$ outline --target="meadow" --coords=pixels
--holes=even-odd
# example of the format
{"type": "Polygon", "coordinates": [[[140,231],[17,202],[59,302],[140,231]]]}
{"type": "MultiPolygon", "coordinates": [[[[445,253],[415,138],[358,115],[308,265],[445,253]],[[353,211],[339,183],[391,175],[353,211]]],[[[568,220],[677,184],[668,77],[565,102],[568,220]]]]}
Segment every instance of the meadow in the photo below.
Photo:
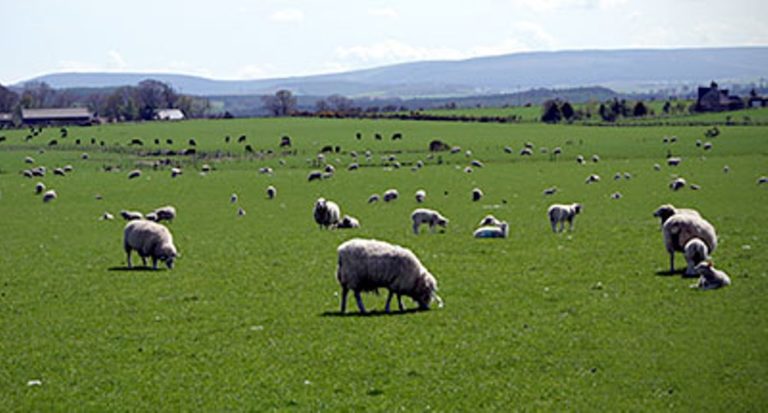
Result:
{"type": "MultiPolygon", "coordinates": [[[[0,244],[0,405],[7,411],[317,411],[670,410],[701,411],[756,411],[768,404],[768,348],[766,238],[768,187],[755,181],[768,173],[768,127],[723,125],[709,152],[693,145],[704,138],[705,127],[599,127],[529,124],[486,124],[292,118],[121,124],[70,129],[66,139],[53,127],[27,142],[28,130],[0,131],[0,244]],[[375,238],[410,247],[437,279],[445,308],[383,314],[385,294],[363,296],[371,315],[359,316],[354,306],[339,315],[339,286],[335,279],[336,246],[353,237],[375,238]],[[712,258],[734,280],[731,287],[705,292],[688,288],[696,280],[668,274],[668,258],[653,211],[663,202],[697,209],[717,228],[720,242],[712,258]],[[123,222],[98,220],[105,211],[150,210],[168,204],[176,205],[179,217],[168,225],[182,254],[173,270],[127,270],[122,245],[123,222]],[[417,206],[412,194],[421,187],[428,192],[424,206],[442,211],[451,221],[445,233],[413,235],[408,215],[417,206]],[[319,230],[312,218],[312,204],[320,196],[339,202],[343,212],[361,219],[360,230],[319,230]],[[157,148],[183,150],[194,137],[199,157],[178,157],[185,174],[172,180],[168,169],[147,167],[144,153],[157,148]],[[548,204],[582,202],[573,233],[553,234],[545,217],[548,204]],[[508,240],[475,240],[471,235],[479,220],[490,212],[512,225],[508,240]],[[338,169],[333,179],[306,182],[317,152],[325,145],[341,146],[341,153],[326,156],[338,169]],[[26,155],[50,170],[43,179],[21,177],[26,155]],[[460,154],[439,153],[429,160],[428,143],[435,138],[463,148],[460,154]],[[368,196],[396,187],[402,196],[396,202],[367,204],[368,196]],[[46,205],[33,191],[39,179],[60,196],[46,205]],[[667,185],[678,174],[702,189],[672,192],[667,185]],[[351,151],[374,153],[357,171],[347,171],[351,151]],[[292,137],[292,153],[283,155],[277,145],[284,134],[292,137]],[[66,177],[52,176],[51,169],[70,163],[75,170],[66,177]],[[601,162],[577,165],[576,155],[600,154],[601,162]],[[403,168],[384,167],[381,157],[395,153],[403,168]],[[670,153],[684,158],[680,167],[667,167],[664,158],[670,153]],[[532,158],[517,154],[526,141],[536,145],[532,158]],[[486,193],[482,201],[472,203],[469,192],[476,186],[486,193]],[[144,164],[142,178],[128,181],[127,172],[144,164]],[[269,201],[263,193],[269,184],[278,188],[277,198],[269,201]],[[480,159],[486,167],[463,171],[472,159],[480,159]],[[557,160],[540,149],[563,147],[557,160]],[[587,186],[584,179],[595,172],[603,179],[587,186]],[[630,172],[633,179],[613,180],[615,172],[630,172]],[[144,140],[141,148],[126,146],[134,137],[144,140]],[[541,192],[552,185],[560,190],[547,198],[541,192]],[[215,168],[210,174],[199,174],[204,162],[215,168]],[[105,145],[74,145],[94,138],[105,145]],[[663,136],[678,136],[675,144],[663,144],[663,136]],[[410,168],[418,159],[427,164],[419,171],[410,168]],[[275,169],[272,175],[257,173],[264,166],[275,169]],[[404,134],[401,141],[388,139],[395,131],[404,134]],[[120,171],[104,172],[104,165],[118,166],[120,171]],[[264,156],[245,152],[245,143],[264,156]],[[232,192],[240,196],[237,204],[229,203],[232,192]],[[248,142],[233,142],[243,134],[248,142]]],[[[677,268],[686,261],[677,254],[677,268]]]]}

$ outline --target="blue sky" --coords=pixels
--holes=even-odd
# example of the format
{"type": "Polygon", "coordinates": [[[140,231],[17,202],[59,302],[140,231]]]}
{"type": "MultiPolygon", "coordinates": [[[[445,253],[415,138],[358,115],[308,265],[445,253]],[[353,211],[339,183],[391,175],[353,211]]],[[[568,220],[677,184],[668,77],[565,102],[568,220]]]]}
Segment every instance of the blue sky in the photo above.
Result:
{"type": "Polygon", "coordinates": [[[116,2],[92,0],[4,0],[2,6],[2,28],[0,84],[10,84],[42,74],[64,71],[113,71],[186,73],[220,79],[253,79],[335,72],[417,60],[456,59],[513,52],[584,49],[657,48],[768,45],[768,0],[697,1],[691,0],[479,0],[468,1],[432,0],[359,1],[335,0],[313,1],[291,0],[246,1],[242,0],[196,1],[137,0],[116,2]]]}

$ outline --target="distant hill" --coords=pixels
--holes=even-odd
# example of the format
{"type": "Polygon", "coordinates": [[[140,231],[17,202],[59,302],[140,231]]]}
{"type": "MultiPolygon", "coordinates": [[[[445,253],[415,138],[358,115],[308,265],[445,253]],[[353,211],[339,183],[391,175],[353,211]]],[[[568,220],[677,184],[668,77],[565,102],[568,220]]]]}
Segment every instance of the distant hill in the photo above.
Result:
{"type": "Polygon", "coordinates": [[[56,88],[97,87],[111,87],[135,84],[144,79],[153,78],[170,84],[183,93],[198,95],[245,95],[268,94],[280,89],[288,89],[297,94],[321,96],[339,94],[355,97],[371,96],[404,98],[446,96],[466,96],[482,94],[496,94],[535,88],[571,88],[581,86],[603,86],[618,90],[629,91],[696,83],[706,84],[711,80],[722,82],[749,82],[768,77],[768,47],[734,47],[728,48],[673,49],[665,50],[600,50],[520,53],[455,61],[431,61],[408,63],[327,75],[244,81],[216,80],[193,76],[169,74],[113,73],[58,73],[38,77],[30,80],[44,81],[56,88]]]}

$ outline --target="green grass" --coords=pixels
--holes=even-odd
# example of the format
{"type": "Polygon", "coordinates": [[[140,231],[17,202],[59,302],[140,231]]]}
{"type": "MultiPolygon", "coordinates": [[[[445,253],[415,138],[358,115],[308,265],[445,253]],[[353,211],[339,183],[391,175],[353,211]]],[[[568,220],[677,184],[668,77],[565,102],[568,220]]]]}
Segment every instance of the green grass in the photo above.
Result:
{"type": "MultiPolygon", "coordinates": [[[[575,126],[476,124],[351,120],[261,119],[112,125],[71,130],[55,150],[45,144],[59,134],[52,128],[25,144],[26,131],[2,131],[8,140],[0,144],[0,325],[0,403],[7,411],[226,410],[370,411],[609,410],[760,411],[768,401],[768,323],[765,318],[768,272],[765,261],[768,191],[754,182],[768,173],[766,127],[722,127],[710,153],[694,147],[705,127],[598,128],[575,126]],[[353,237],[373,237],[410,247],[437,278],[446,307],[431,311],[366,317],[338,316],[339,288],[335,278],[336,246],[353,237]],[[687,288],[694,280],[661,275],[668,262],[653,209],[664,202],[698,209],[718,230],[721,242],[714,254],[715,263],[731,275],[733,287],[703,293],[687,288]],[[169,225],[182,255],[173,271],[123,271],[122,222],[97,220],[104,211],[149,210],[167,204],[175,205],[180,216],[169,225]],[[144,139],[146,152],[154,138],[173,138],[178,150],[193,136],[200,151],[231,156],[185,163],[183,176],[171,180],[169,171],[145,168],[142,178],[129,181],[126,173],[140,159],[125,144],[135,136],[144,139]],[[310,159],[327,144],[340,145],[344,151],[374,151],[373,164],[351,173],[343,167],[352,160],[347,154],[327,156],[339,169],[333,180],[306,183],[310,159]],[[319,195],[333,200],[363,223],[360,230],[320,231],[311,219],[312,204],[319,195]],[[412,194],[421,187],[428,192],[426,207],[436,208],[451,220],[447,233],[412,235],[408,215],[417,206],[412,194]],[[25,155],[50,168],[72,163],[76,171],[64,178],[50,174],[41,180],[60,197],[48,205],[32,194],[36,180],[20,177],[25,155]],[[574,233],[552,235],[544,214],[550,202],[583,202],[574,233]],[[281,134],[292,136],[296,155],[257,157],[243,153],[243,145],[223,143],[225,135],[245,135],[256,150],[276,149],[281,134]],[[473,240],[470,233],[488,212],[511,223],[509,240],[473,240]],[[429,161],[425,148],[436,137],[474,152],[472,158],[444,153],[429,161]],[[382,169],[379,157],[394,150],[405,165],[423,159],[428,164],[420,171],[382,169]],[[369,194],[397,187],[403,198],[391,204],[366,204],[369,194]],[[666,186],[675,174],[703,187],[672,193],[666,186]],[[532,159],[503,153],[504,145],[519,150],[527,140],[537,145],[532,159]],[[670,152],[685,159],[677,169],[652,170],[670,152]],[[104,139],[107,148],[73,146],[76,137],[104,139]],[[373,141],[373,133],[404,133],[403,141],[373,141]],[[239,218],[228,196],[236,191],[248,215],[239,218]],[[539,150],[561,145],[565,154],[555,162],[539,150]],[[601,163],[578,166],[573,158],[600,154],[601,163]],[[468,175],[461,170],[475,157],[487,165],[468,175]],[[481,187],[487,196],[475,204],[469,199],[472,187],[481,187]],[[268,201],[263,192],[270,183],[278,188],[277,200],[268,201]],[[601,183],[586,186],[583,179],[592,172],[602,175],[601,183]],[[205,161],[217,169],[205,177],[196,172],[205,161]],[[542,189],[555,185],[561,190],[551,198],[543,197],[542,189]],[[664,135],[677,135],[680,141],[669,146],[660,142],[664,135]],[[611,179],[617,171],[633,173],[630,181],[611,179]],[[121,172],[101,172],[104,164],[121,165],[121,172]],[[259,175],[261,166],[275,167],[275,176],[259,175]],[[617,190],[625,196],[616,202],[608,197],[617,190]],[[42,386],[26,385],[38,378],[42,386]]],[[[368,309],[382,311],[386,294],[364,296],[368,309]]]]}

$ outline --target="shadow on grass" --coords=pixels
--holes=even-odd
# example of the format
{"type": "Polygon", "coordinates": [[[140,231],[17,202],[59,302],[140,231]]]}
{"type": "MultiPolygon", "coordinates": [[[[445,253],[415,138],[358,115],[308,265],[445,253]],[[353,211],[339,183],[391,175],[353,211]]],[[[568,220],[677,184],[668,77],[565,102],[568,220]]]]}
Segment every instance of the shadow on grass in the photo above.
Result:
{"type": "Polygon", "coordinates": [[[159,268],[156,270],[151,267],[147,266],[136,266],[131,268],[127,267],[112,267],[108,268],[108,271],[115,272],[148,272],[165,271],[165,268],[159,268]]]}
{"type": "Polygon", "coordinates": [[[369,311],[365,313],[361,313],[356,310],[351,312],[343,313],[339,311],[327,311],[320,314],[321,317],[370,317],[393,316],[404,315],[423,312],[429,310],[424,310],[417,308],[413,308],[411,309],[407,309],[403,311],[393,311],[389,313],[382,310],[369,311]]]}
{"type": "Polygon", "coordinates": [[[685,271],[682,269],[677,269],[673,271],[657,271],[655,274],[658,276],[666,276],[683,275],[685,271]]]}

